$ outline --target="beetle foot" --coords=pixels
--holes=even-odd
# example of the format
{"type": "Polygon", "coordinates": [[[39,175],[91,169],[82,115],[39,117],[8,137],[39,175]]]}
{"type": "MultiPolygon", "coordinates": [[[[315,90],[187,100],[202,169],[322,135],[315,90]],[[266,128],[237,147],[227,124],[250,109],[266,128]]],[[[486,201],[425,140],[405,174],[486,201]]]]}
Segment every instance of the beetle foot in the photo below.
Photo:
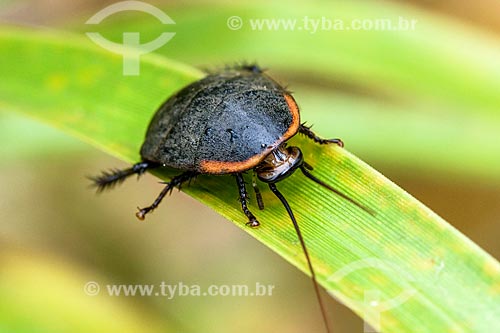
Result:
{"type": "Polygon", "coordinates": [[[151,211],[150,207],[144,208],[137,207],[138,211],[136,214],[135,214],[138,219],[142,221],[145,219],[145,215],[149,212],[151,211]]]}
{"type": "Polygon", "coordinates": [[[327,139],[329,140],[324,140],[324,143],[333,144],[337,144],[339,147],[343,148],[344,146],[344,144],[342,140],[340,139],[327,139]]]}
{"type": "Polygon", "coordinates": [[[256,219],[251,219],[250,221],[245,224],[250,227],[255,228],[261,225],[260,224],[256,219]]]}

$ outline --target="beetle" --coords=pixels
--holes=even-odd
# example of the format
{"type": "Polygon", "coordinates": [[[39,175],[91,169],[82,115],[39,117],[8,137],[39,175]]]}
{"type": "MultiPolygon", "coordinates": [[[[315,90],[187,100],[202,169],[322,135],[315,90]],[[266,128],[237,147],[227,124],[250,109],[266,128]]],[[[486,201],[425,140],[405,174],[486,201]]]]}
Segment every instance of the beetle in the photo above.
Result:
{"type": "MultiPolygon", "coordinates": [[[[248,196],[243,173],[253,170],[259,180],[267,184],[285,208],[294,226],[307,261],[324,320],[328,328],[326,317],[314,271],[305,243],[292,210],[282,193],[277,188],[276,183],[288,177],[298,169],[309,179],[371,214],[371,210],[358,203],[313,175],[313,167],[306,162],[299,147],[287,146],[287,141],[299,132],[319,144],[334,144],[344,147],[342,139],[324,139],[317,136],[310,128],[300,121],[299,107],[289,91],[270,77],[258,65],[239,65],[229,67],[209,74],[204,78],[188,85],[166,100],[159,108],[150,123],[140,153],[142,160],[128,169],[108,171],[91,178],[99,191],[112,187],[134,174],[141,175],[153,168],[169,167],[179,170],[179,174],[169,181],[152,204],[137,211],[136,216],[141,220],[158,206],[166,194],[201,174],[218,175],[233,174],[235,178],[242,210],[248,220],[247,225],[254,228],[259,226],[259,221],[247,206],[248,196]]],[[[254,180],[253,186],[259,208],[264,209],[262,197],[254,180]]]]}

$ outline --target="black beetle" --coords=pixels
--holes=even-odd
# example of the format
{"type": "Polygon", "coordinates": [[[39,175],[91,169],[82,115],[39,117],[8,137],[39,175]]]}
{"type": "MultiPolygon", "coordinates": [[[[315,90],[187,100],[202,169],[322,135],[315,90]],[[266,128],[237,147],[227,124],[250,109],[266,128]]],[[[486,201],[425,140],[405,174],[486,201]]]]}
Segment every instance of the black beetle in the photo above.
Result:
{"type": "MultiPolygon", "coordinates": [[[[298,168],[307,177],[325,188],[335,193],[372,215],[371,211],[317,178],[310,172],[313,168],[303,160],[302,152],[298,147],[287,146],[286,141],[299,132],[320,144],[336,144],[343,147],[343,142],[339,139],[323,139],[314,134],[310,128],[300,123],[299,109],[290,92],[268,76],[256,65],[241,65],[227,68],[208,75],[204,78],[187,86],[168,99],[158,110],[151,121],[141,151],[142,161],[125,170],[114,170],[92,178],[99,191],[108,188],[135,174],[141,175],[148,169],[166,167],[178,169],[181,173],[168,182],[155,201],[150,206],[140,209],[135,215],[143,221],[146,214],[155,209],[167,193],[171,193],[173,189],[201,174],[221,175],[226,174],[235,174],[242,210],[248,219],[247,226],[258,227],[260,223],[247,206],[248,195],[242,173],[253,170],[260,181],[267,183],[272,192],[277,196],[284,206],[293,223],[308,263],[317,296],[320,303],[325,324],[327,324],[325,311],[322,305],[314,271],[301,233],[289,204],[274,184],[289,176],[298,168]]],[[[254,180],[253,184],[259,208],[264,208],[260,193],[254,180]]]]}

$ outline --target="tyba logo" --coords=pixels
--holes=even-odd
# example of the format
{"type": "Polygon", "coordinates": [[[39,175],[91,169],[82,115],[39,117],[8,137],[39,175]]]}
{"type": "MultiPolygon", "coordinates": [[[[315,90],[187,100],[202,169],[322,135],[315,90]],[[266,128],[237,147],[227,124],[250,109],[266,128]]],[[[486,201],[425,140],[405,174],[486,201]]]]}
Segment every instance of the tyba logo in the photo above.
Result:
{"type": "MultiPolygon", "coordinates": [[[[105,38],[99,32],[87,32],[86,35],[96,44],[112,52],[123,55],[123,75],[132,76],[140,74],[140,56],[149,53],[163,46],[174,37],[175,33],[171,32],[164,32],[154,40],[143,44],[140,43],[140,32],[123,32],[122,44],[113,42],[105,38]]],[[[123,1],[111,5],[103,9],[90,18],[86,23],[92,25],[100,24],[104,19],[113,14],[125,11],[139,11],[147,13],[157,18],[163,24],[175,24],[175,22],[165,13],[158,8],[150,4],[139,1],[123,1]]]]}

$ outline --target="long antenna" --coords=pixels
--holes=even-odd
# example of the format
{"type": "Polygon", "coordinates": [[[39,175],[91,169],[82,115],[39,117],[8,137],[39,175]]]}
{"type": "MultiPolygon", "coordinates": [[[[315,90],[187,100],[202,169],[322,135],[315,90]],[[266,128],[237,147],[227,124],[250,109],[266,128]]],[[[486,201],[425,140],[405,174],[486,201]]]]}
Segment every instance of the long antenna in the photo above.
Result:
{"type": "Polygon", "coordinates": [[[269,183],[269,187],[273,193],[277,196],[282,203],[286,210],[293,224],[301,245],[307,261],[318,302],[319,303],[323,319],[327,332],[331,333],[327,318],[326,312],[320,293],[319,286],[317,282],[315,273],[303,238],[300,229],[292,211],[288,203],[284,197],[279,191],[274,183],[269,183]]]}
{"type": "Polygon", "coordinates": [[[308,178],[312,180],[323,187],[331,191],[339,196],[355,205],[369,214],[373,216],[377,215],[376,214],[372,209],[366,207],[352,199],[343,193],[335,189],[331,186],[325,183],[310,173],[308,169],[312,169],[312,167],[304,162],[304,164],[300,166],[300,168],[303,174],[308,178]]]}

